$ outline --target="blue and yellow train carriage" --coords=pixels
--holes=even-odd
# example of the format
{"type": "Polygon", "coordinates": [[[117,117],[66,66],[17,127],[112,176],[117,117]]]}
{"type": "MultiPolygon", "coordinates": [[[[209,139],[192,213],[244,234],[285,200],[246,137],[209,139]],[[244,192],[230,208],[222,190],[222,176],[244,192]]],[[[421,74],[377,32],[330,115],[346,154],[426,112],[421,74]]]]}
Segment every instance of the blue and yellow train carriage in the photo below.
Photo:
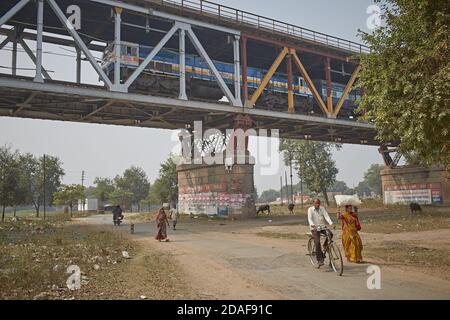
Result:
{"type": "MultiPolygon", "coordinates": [[[[134,83],[132,89],[153,94],[166,94],[173,95],[177,92],[179,72],[179,52],[166,49],[162,49],[149,64],[142,75],[134,83]]],[[[216,84],[214,76],[203,59],[198,55],[186,54],[186,75],[188,95],[194,98],[213,100],[217,101],[223,98],[223,94],[216,84]]],[[[274,109],[286,110],[288,85],[287,75],[282,73],[275,73],[258,102],[258,106],[274,109]]],[[[121,51],[121,72],[124,78],[128,77],[151,52],[154,48],[127,42],[122,42],[121,51]]],[[[295,77],[293,85],[296,109],[297,112],[306,113],[321,113],[318,107],[313,108],[313,97],[303,77],[295,77]]],[[[228,86],[234,87],[234,64],[218,61],[212,61],[228,86]]],[[[258,88],[267,70],[249,67],[247,73],[248,85],[250,92],[258,88]]],[[[111,79],[114,77],[114,45],[110,44],[104,52],[102,67],[111,79]]],[[[333,102],[336,104],[343,92],[344,86],[333,82],[332,87],[333,102]]],[[[355,101],[360,97],[353,91],[347,98],[344,104],[344,109],[355,109],[355,101]]],[[[315,84],[319,92],[326,98],[326,82],[318,79],[315,84]]]]}

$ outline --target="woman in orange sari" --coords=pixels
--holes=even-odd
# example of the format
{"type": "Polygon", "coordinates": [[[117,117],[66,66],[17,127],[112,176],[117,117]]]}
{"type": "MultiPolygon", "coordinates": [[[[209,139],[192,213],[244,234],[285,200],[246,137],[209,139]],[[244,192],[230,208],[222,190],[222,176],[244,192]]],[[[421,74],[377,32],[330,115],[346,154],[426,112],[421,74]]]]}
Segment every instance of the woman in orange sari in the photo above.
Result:
{"type": "Polygon", "coordinates": [[[348,262],[363,263],[362,252],[363,247],[361,239],[358,233],[361,229],[361,228],[358,216],[356,212],[353,212],[351,205],[345,207],[345,211],[342,213],[338,212],[338,219],[341,220],[342,228],[342,241],[346,257],[348,262]]]}
{"type": "Polygon", "coordinates": [[[169,223],[168,218],[165,212],[164,208],[161,208],[156,218],[158,231],[156,238],[159,242],[164,241],[164,239],[167,243],[169,240],[167,237],[167,226],[169,226],[169,223]]]}

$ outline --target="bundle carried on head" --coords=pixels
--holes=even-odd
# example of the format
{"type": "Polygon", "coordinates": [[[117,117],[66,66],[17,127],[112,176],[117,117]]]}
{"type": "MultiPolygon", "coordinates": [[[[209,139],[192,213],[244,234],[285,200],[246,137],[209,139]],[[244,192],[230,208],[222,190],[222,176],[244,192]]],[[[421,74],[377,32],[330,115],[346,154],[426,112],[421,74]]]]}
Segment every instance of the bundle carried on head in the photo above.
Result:
{"type": "Polygon", "coordinates": [[[360,206],[362,202],[361,201],[358,196],[359,195],[335,195],[335,200],[338,207],[343,207],[348,205],[355,206],[360,206]]]}

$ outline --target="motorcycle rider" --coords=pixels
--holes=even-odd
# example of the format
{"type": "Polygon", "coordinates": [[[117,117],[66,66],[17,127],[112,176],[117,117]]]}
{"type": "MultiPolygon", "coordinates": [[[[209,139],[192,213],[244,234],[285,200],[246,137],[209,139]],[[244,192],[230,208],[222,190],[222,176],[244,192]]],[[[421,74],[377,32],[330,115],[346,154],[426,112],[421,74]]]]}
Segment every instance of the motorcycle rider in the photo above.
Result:
{"type": "Polygon", "coordinates": [[[113,212],[113,217],[114,225],[120,225],[120,222],[123,218],[124,217],[122,213],[123,213],[122,209],[121,209],[120,205],[118,205],[113,209],[112,214],[113,212]]]}

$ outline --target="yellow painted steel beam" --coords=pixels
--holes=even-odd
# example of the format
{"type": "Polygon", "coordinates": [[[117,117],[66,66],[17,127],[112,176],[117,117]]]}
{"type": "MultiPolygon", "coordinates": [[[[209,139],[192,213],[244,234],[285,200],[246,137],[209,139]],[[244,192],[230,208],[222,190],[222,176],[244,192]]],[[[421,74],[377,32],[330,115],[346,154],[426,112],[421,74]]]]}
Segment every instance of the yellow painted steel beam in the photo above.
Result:
{"type": "Polygon", "coordinates": [[[342,107],[344,102],[350,91],[353,85],[356,80],[358,75],[362,68],[361,64],[360,66],[359,64],[356,69],[354,71],[342,95],[335,108],[334,115],[335,116],[337,116],[339,112],[342,107]]]}
{"type": "Polygon", "coordinates": [[[333,102],[332,97],[331,78],[331,72],[330,59],[329,56],[326,60],[326,71],[325,69],[326,74],[326,78],[327,106],[328,112],[329,114],[333,114],[333,102]]]}
{"type": "Polygon", "coordinates": [[[292,56],[289,54],[287,57],[287,66],[288,86],[288,112],[290,113],[294,113],[295,111],[294,97],[293,86],[293,81],[292,62],[292,56]]]}
{"type": "Polygon", "coordinates": [[[288,93],[288,112],[290,113],[294,113],[295,111],[294,101],[294,97],[293,90],[289,90],[288,93]]]}
{"type": "Polygon", "coordinates": [[[290,49],[290,52],[293,58],[294,63],[295,63],[306,82],[314,97],[318,103],[322,110],[324,114],[328,117],[330,117],[330,113],[328,111],[327,107],[324,102],[322,98],[315,87],[310,77],[298,56],[295,49],[290,49]]]}
{"type": "Polygon", "coordinates": [[[270,80],[278,68],[285,57],[289,52],[289,49],[286,47],[284,47],[268,71],[268,72],[264,77],[260,85],[256,91],[255,91],[250,100],[251,104],[254,106],[262,93],[268,84],[270,80]]]}
{"type": "Polygon", "coordinates": [[[333,112],[333,106],[332,97],[330,93],[327,97],[327,107],[328,113],[332,114],[333,112]]]}

